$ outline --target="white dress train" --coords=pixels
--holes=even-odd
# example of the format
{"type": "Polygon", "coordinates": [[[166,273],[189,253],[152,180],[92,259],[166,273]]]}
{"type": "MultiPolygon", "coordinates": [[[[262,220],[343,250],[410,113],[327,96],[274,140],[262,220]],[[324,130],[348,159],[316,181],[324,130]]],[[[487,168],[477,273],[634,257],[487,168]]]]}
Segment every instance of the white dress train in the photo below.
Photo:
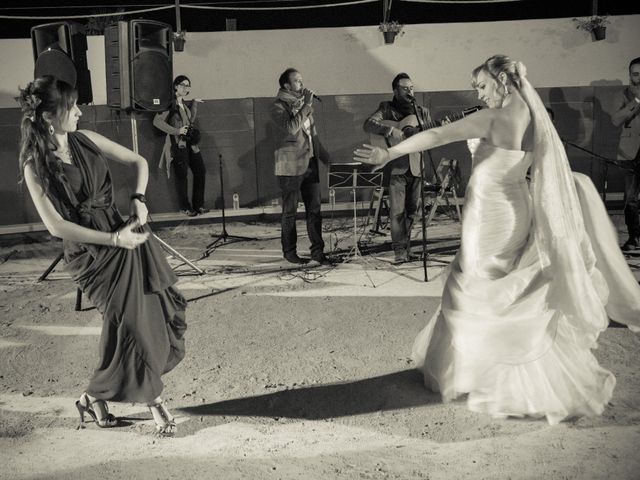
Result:
{"type": "MultiPolygon", "coordinates": [[[[440,307],[415,340],[412,357],[423,374],[428,388],[441,392],[444,402],[466,394],[469,409],[498,417],[523,416],[545,417],[551,425],[569,417],[600,414],[611,397],[616,381],[613,374],[600,366],[591,351],[598,333],[606,327],[608,321],[603,309],[593,313],[593,318],[575,318],[568,302],[575,298],[575,292],[563,292],[563,282],[542,269],[532,229],[534,210],[525,174],[532,161],[531,154],[518,150],[507,150],[480,141],[473,154],[473,170],[465,195],[461,247],[444,276],[444,288],[440,307]]],[[[585,230],[592,243],[597,265],[590,272],[596,302],[604,307],[611,318],[627,324],[636,331],[640,324],[640,288],[630,271],[619,249],[615,232],[595,188],[588,177],[576,173],[574,177],[584,219],[585,230]]]]}

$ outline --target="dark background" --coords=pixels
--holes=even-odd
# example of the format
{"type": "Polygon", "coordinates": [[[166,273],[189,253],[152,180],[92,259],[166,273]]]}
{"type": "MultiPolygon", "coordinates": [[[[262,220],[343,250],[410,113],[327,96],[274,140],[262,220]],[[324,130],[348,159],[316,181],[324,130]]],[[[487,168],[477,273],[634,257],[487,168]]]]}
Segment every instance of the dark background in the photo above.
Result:
{"type": "MultiPolygon", "coordinates": [[[[464,1],[449,3],[420,3],[398,0],[392,0],[391,19],[408,24],[517,20],[526,19],[563,18],[592,15],[595,7],[598,14],[623,15],[640,13],[640,2],[617,0],[581,0],[563,1],[529,0],[486,3],[482,0],[474,2],[464,1]]],[[[273,11],[209,10],[181,8],[182,29],[189,31],[225,31],[227,19],[237,19],[237,30],[249,30],[376,25],[382,21],[383,1],[347,6],[273,11]]],[[[139,2],[122,2],[69,0],[47,1],[28,1],[5,0],[0,7],[0,15],[15,16],[58,17],[70,15],[90,15],[98,13],[109,13],[121,10],[127,11],[175,4],[170,0],[147,0],[139,2]]],[[[324,5],[349,1],[345,0],[216,1],[202,2],[191,0],[181,0],[181,5],[207,5],[247,7],[258,7],[324,5]]],[[[30,28],[35,25],[52,22],[57,19],[17,20],[0,18],[0,38],[26,38],[30,36],[30,28]]],[[[175,8],[156,12],[128,15],[121,19],[143,18],[156,20],[171,24],[175,28],[175,8]]],[[[87,19],[76,19],[83,24],[87,19]]]]}

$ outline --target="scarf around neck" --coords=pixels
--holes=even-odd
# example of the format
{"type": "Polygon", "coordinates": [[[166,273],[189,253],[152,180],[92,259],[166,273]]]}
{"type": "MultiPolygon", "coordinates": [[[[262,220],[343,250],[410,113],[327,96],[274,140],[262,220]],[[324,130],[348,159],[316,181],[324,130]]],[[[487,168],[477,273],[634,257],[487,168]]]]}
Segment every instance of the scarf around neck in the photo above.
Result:
{"type": "Polygon", "coordinates": [[[298,96],[292,92],[283,88],[279,88],[276,98],[288,104],[295,114],[303,107],[304,103],[304,96],[298,96]]]}
{"type": "Polygon", "coordinates": [[[399,101],[395,96],[391,102],[392,107],[403,115],[407,116],[415,113],[413,109],[413,105],[409,102],[405,102],[399,101]]]}

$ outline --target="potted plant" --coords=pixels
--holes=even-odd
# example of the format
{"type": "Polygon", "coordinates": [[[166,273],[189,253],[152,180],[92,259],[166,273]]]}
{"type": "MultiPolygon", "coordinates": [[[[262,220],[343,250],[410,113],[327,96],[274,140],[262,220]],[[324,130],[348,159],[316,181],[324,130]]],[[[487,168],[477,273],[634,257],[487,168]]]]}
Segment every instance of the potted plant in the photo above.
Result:
{"type": "Polygon", "coordinates": [[[403,24],[401,24],[396,21],[385,21],[380,24],[379,29],[383,34],[385,43],[388,44],[393,44],[396,36],[398,35],[402,36],[404,33],[403,28],[403,24]]]}
{"type": "Polygon", "coordinates": [[[182,30],[181,31],[175,32],[173,34],[173,41],[174,51],[179,52],[185,51],[184,50],[184,46],[186,41],[185,37],[186,35],[186,31],[182,30]]]}
{"type": "Polygon", "coordinates": [[[606,33],[606,27],[610,22],[607,15],[596,15],[586,18],[574,18],[573,21],[576,22],[576,28],[580,30],[584,30],[592,34],[594,41],[604,40],[606,33]]]}
{"type": "Polygon", "coordinates": [[[123,14],[125,9],[119,8],[114,12],[119,14],[117,15],[109,15],[111,12],[104,8],[101,8],[94,12],[94,15],[88,18],[85,31],[86,35],[103,35],[106,27],[116,24],[120,21],[124,20],[123,14]]]}

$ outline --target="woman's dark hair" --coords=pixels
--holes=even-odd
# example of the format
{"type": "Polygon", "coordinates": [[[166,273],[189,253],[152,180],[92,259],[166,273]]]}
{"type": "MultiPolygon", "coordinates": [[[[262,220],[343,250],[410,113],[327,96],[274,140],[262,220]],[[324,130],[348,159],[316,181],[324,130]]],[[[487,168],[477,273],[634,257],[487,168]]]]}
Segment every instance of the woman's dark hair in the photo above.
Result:
{"type": "Polygon", "coordinates": [[[71,85],[52,76],[44,76],[36,79],[28,84],[24,89],[20,89],[20,94],[16,99],[22,108],[21,135],[19,154],[20,175],[19,182],[23,179],[25,165],[31,163],[46,193],[49,193],[49,164],[56,161],[52,152],[56,149],[49,131],[49,125],[42,116],[46,112],[53,118],[61,118],[71,110],[77,100],[77,92],[71,85]]]}
{"type": "Polygon", "coordinates": [[[176,90],[176,89],[179,84],[186,80],[187,81],[191,84],[191,81],[187,76],[183,75],[179,75],[174,79],[173,83],[174,95],[176,90]]]}

